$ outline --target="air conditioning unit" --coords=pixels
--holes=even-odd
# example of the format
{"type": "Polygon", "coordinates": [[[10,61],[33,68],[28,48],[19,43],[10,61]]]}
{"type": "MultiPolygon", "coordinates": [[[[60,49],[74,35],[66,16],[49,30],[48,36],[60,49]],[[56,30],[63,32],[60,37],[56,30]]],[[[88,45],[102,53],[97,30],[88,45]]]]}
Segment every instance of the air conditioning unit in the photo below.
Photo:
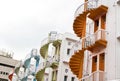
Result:
{"type": "Polygon", "coordinates": [[[120,40],[120,35],[118,35],[117,38],[118,39],[120,40]]]}
{"type": "Polygon", "coordinates": [[[117,3],[118,4],[120,5],[120,0],[118,0],[117,3]]]}

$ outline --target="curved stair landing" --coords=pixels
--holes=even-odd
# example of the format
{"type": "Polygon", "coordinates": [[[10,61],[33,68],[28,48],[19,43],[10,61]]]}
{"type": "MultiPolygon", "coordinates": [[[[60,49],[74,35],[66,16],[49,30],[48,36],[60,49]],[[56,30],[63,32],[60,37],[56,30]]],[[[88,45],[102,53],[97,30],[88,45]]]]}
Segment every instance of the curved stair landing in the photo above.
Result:
{"type": "Polygon", "coordinates": [[[84,54],[84,50],[78,50],[80,51],[76,52],[75,53],[70,59],[69,65],[72,71],[78,78],[82,78],[82,74],[83,66],[84,54]]]}

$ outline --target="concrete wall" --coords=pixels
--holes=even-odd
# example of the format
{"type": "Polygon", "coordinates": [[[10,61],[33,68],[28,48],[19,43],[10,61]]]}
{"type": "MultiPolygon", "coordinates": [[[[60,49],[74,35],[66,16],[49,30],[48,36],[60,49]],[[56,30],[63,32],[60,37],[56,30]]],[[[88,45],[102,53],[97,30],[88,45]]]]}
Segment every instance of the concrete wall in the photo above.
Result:
{"type": "Polygon", "coordinates": [[[0,64],[10,65],[8,66],[0,65],[0,78],[7,79],[8,79],[8,76],[11,71],[13,71],[14,67],[19,61],[15,60],[14,59],[3,56],[0,56],[0,64]],[[11,66],[13,67],[8,67],[11,66]],[[1,74],[1,72],[2,72],[2,73],[1,74]]]}
{"type": "MultiPolygon", "coordinates": [[[[120,38],[119,41],[117,38],[116,41],[116,79],[120,79],[120,38]]],[[[120,3],[119,6],[117,3],[116,5],[116,35],[117,37],[120,36],[120,3]]]]}
{"type": "Polygon", "coordinates": [[[71,78],[74,77],[75,77],[75,81],[78,81],[77,77],[72,73],[69,67],[68,63],[70,58],[73,54],[71,53],[73,45],[75,44],[76,40],[78,40],[78,38],[74,35],[67,33],[65,33],[63,37],[63,38],[60,51],[60,63],[58,69],[58,75],[61,75],[59,76],[58,76],[58,80],[56,81],[64,81],[64,76],[65,76],[69,77],[67,79],[67,81],[71,81],[71,78]],[[68,55],[67,53],[67,49],[70,49],[70,53],[68,55]]]}
{"type": "Polygon", "coordinates": [[[108,37],[107,38],[108,42],[106,52],[106,57],[105,55],[106,60],[105,64],[106,78],[108,80],[114,80],[120,78],[120,71],[119,73],[120,69],[120,63],[119,65],[120,57],[120,53],[119,55],[120,51],[120,41],[118,41],[117,37],[117,33],[119,33],[120,31],[120,24],[118,24],[120,20],[120,18],[118,14],[120,14],[119,11],[120,13],[120,7],[116,7],[118,6],[115,1],[116,0],[110,0],[108,1],[109,0],[105,1],[107,2],[108,10],[106,22],[106,28],[108,29],[106,29],[109,33],[108,37]]]}
{"type": "MultiPolygon", "coordinates": [[[[68,64],[70,57],[74,54],[71,54],[71,52],[68,54],[67,55],[67,50],[69,47],[70,51],[72,50],[72,46],[73,46],[76,40],[78,40],[78,38],[74,35],[69,33],[65,33],[64,35],[63,33],[63,37],[60,49],[60,60],[59,65],[57,71],[58,69],[57,80],[58,81],[64,81],[64,76],[65,76],[69,77],[67,79],[67,81],[71,81],[71,78],[74,77],[75,77],[75,80],[73,81],[78,81],[77,77],[74,75],[73,74],[70,69],[68,64]],[[68,44],[69,41],[69,46],[68,44]]],[[[45,78],[48,77],[48,81],[51,81],[52,77],[52,71],[54,70],[50,69],[49,68],[49,73],[48,74],[50,75],[46,76],[45,77],[45,78]]]]}

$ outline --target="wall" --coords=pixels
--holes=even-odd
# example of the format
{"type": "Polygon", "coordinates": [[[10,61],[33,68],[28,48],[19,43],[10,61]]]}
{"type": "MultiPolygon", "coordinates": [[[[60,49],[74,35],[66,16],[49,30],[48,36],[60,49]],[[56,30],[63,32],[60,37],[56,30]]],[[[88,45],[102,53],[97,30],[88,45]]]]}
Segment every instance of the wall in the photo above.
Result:
{"type": "Polygon", "coordinates": [[[63,38],[60,50],[60,61],[58,69],[58,75],[57,79],[58,77],[57,81],[64,81],[64,76],[68,76],[67,81],[71,81],[71,78],[74,77],[75,77],[75,81],[79,81],[78,80],[75,75],[74,76],[70,69],[68,64],[70,57],[74,54],[69,53],[68,55],[67,52],[68,47],[69,48],[71,52],[72,48],[73,44],[74,46],[75,40],[79,40],[78,39],[75,35],[67,33],[66,32],[63,36],[63,38]],[[67,43],[70,42],[70,44],[67,43]]]}
{"type": "Polygon", "coordinates": [[[13,70],[15,66],[19,61],[15,60],[14,59],[3,56],[0,56],[0,72],[3,72],[1,73],[3,74],[0,73],[0,78],[7,79],[8,79],[8,77],[9,73],[13,70]],[[6,65],[3,65],[4,64],[6,65]]]}
{"type": "MultiPolygon", "coordinates": [[[[116,79],[120,79],[120,40],[116,39],[116,79]]],[[[120,36],[120,3],[119,6],[117,3],[116,6],[116,36],[120,36]]]]}
{"type": "MultiPolygon", "coordinates": [[[[119,65],[115,65],[118,64],[116,62],[116,58],[118,55],[117,51],[116,51],[118,48],[119,47],[116,41],[117,40],[116,35],[116,31],[117,33],[116,28],[116,5],[115,7],[116,3],[115,5],[115,0],[107,0],[106,3],[107,1],[108,10],[106,22],[106,29],[109,33],[108,38],[107,36],[108,44],[107,45],[105,59],[106,57],[105,61],[105,65],[106,69],[105,67],[106,75],[106,79],[108,80],[112,80],[116,79],[116,78],[119,73],[116,73],[117,67],[119,65]]],[[[119,77],[120,79],[120,76],[119,77]]]]}

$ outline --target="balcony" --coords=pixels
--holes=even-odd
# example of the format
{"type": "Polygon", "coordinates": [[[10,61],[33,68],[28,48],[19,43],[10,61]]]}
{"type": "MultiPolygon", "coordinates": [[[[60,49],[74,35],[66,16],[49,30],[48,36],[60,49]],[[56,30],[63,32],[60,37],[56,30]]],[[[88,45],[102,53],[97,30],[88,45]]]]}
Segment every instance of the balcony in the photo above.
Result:
{"type": "Polygon", "coordinates": [[[61,58],[57,55],[54,55],[54,56],[47,59],[46,63],[46,67],[51,67],[52,69],[57,68],[59,63],[59,58],[61,58]]]}
{"type": "Polygon", "coordinates": [[[58,67],[59,61],[59,56],[55,55],[54,57],[49,57],[48,56],[47,61],[41,63],[39,67],[38,66],[39,70],[38,68],[37,71],[36,77],[37,81],[42,81],[44,77],[45,69],[49,67],[53,68],[51,69],[56,69],[58,67]]]}
{"type": "Polygon", "coordinates": [[[106,38],[108,34],[108,32],[102,29],[95,32],[95,33],[84,38],[82,38],[82,49],[88,50],[92,52],[92,53],[96,53],[106,48],[107,44],[107,42],[106,38]]]}
{"type": "Polygon", "coordinates": [[[101,1],[99,0],[91,0],[89,1],[88,1],[80,5],[77,9],[75,13],[75,19],[73,25],[73,29],[75,33],[78,37],[84,37],[85,36],[86,26],[86,19],[87,17],[93,20],[93,21],[97,19],[101,16],[105,14],[106,12],[107,14],[107,10],[108,8],[106,6],[102,5],[101,6],[99,2],[101,1]]]}
{"type": "Polygon", "coordinates": [[[61,44],[62,36],[62,34],[58,34],[54,36],[52,36],[52,35],[44,39],[41,43],[40,53],[43,58],[45,58],[47,54],[48,50],[48,47],[50,43],[53,43],[53,47],[54,45],[55,47],[61,44]]]}
{"type": "MultiPolygon", "coordinates": [[[[80,41],[76,42],[76,43],[73,47],[72,54],[75,54],[70,58],[69,65],[71,70],[79,79],[82,78],[83,71],[83,67],[84,55],[84,51],[87,50],[88,50],[94,53],[98,52],[106,48],[107,42],[106,37],[108,33],[106,33],[108,32],[102,29],[100,30],[99,30],[92,35],[90,35],[86,37],[81,39],[80,41]]],[[[92,79],[91,81],[93,81],[92,79]]],[[[96,81],[98,81],[97,79],[96,81]]]]}
{"type": "Polygon", "coordinates": [[[80,81],[105,81],[105,72],[101,71],[96,71],[90,74],[91,75],[86,76],[79,80],[80,81]]]}
{"type": "Polygon", "coordinates": [[[78,15],[84,12],[88,12],[89,10],[97,8],[99,6],[98,3],[100,0],[89,0],[91,1],[87,1],[80,5],[76,10],[74,15],[75,19],[77,16],[80,16],[78,15]]]}

